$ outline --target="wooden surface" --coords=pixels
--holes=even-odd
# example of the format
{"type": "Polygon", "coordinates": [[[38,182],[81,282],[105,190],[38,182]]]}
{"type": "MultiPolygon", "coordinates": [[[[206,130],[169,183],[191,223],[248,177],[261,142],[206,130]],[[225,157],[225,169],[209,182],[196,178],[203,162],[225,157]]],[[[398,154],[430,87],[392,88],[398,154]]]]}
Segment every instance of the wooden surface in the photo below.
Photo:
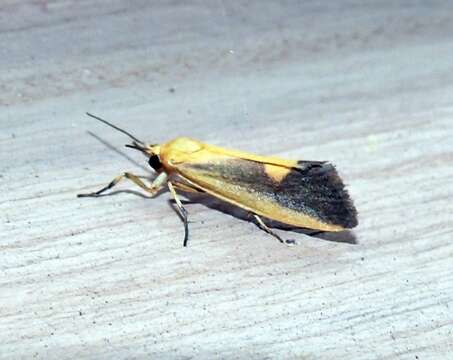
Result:
{"type": "MultiPolygon", "coordinates": [[[[82,358],[239,359],[244,358],[445,359],[453,350],[453,202],[453,3],[449,1],[403,1],[253,2],[69,1],[8,1],[0,4],[0,252],[0,358],[82,358]],[[297,159],[332,160],[340,171],[358,208],[360,224],[350,235],[309,237],[297,232],[278,230],[281,236],[298,240],[299,245],[289,249],[241,218],[205,200],[189,205],[191,237],[189,248],[182,248],[183,225],[169,204],[168,192],[151,201],[127,192],[96,199],[76,199],[77,192],[97,189],[123,170],[148,173],[143,157],[122,147],[128,138],[83,115],[86,110],[104,117],[155,144],[183,134],[218,145],[297,159]]],[[[120,188],[137,190],[128,183],[120,188]]]]}

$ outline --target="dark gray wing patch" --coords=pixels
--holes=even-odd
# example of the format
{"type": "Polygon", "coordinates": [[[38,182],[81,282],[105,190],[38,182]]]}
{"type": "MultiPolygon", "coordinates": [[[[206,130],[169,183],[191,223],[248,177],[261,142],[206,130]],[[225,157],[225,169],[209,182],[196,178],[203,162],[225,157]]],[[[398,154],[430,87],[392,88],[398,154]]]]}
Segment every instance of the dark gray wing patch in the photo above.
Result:
{"type": "Polygon", "coordinates": [[[196,164],[187,164],[189,168],[202,172],[204,176],[214,178],[250,192],[254,193],[287,208],[306,214],[318,220],[328,224],[341,226],[345,228],[351,228],[357,226],[357,212],[334,166],[328,162],[310,161],[299,161],[298,166],[293,168],[281,181],[277,181],[266,175],[265,164],[246,159],[233,159],[216,163],[196,164]]]}
{"type": "Polygon", "coordinates": [[[339,225],[345,228],[353,228],[358,224],[357,219],[357,212],[349,195],[334,166],[328,162],[298,161],[298,167],[293,169],[280,183],[273,185],[277,189],[275,195],[278,202],[285,205],[291,209],[303,211],[316,218],[327,223],[335,225],[339,225]]]}

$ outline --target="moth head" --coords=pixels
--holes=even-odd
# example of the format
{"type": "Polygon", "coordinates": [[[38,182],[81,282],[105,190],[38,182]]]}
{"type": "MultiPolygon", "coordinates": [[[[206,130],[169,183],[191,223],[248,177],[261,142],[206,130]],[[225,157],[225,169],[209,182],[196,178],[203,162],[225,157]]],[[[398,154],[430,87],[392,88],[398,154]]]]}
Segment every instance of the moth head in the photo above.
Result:
{"type": "Polygon", "coordinates": [[[134,143],[125,145],[126,147],[135,149],[140,151],[147,156],[148,156],[148,164],[156,171],[160,171],[162,168],[162,164],[160,160],[160,146],[158,145],[152,144],[154,145],[141,144],[136,141],[132,141],[134,143]]]}

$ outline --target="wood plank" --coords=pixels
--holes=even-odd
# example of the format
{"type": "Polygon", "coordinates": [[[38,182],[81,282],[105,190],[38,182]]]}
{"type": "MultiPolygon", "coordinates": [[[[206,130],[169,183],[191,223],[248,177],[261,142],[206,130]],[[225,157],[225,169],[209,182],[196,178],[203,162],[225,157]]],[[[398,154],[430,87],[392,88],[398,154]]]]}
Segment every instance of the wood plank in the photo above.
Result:
{"type": "MultiPolygon", "coordinates": [[[[0,5],[0,215],[0,358],[306,358],[405,359],[446,358],[453,350],[452,336],[453,174],[453,48],[451,44],[453,4],[447,1],[413,2],[343,0],[334,2],[257,2],[67,1],[52,2],[7,0],[0,5]],[[86,110],[104,117],[155,144],[183,134],[221,146],[297,159],[331,160],[345,179],[359,211],[359,225],[350,235],[309,237],[297,232],[277,230],[281,236],[298,240],[299,246],[287,248],[262,232],[232,209],[206,199],[188,206],[191,232],[190,247],[182,248],[183,226],[169,204],[168,192],[151,201],[127,192],[96,199],[76,199],[76,193],[96,189],[124,170],[151,174],[141,156],[122,147],[128,139],[85,116],[86,110]]],[[[120,189],[134,189],[124,183],[120,189]]]]}

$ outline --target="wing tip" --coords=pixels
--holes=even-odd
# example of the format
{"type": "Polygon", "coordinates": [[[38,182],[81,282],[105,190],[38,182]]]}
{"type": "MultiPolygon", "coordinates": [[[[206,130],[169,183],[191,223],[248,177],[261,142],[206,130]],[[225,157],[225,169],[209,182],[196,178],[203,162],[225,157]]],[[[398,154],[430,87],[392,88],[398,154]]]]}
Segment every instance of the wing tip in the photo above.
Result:
{"type": "Polygon", "coordinates": [[[310,161],[299,161],[300,170],[307,173],[317,194],[319,202],[316,210],[319,213],[320,219],[332,225],[337,225],[347,229],[352,229],[358,225],[357,210],[345,186],[334,165],[328,162],[310,161]]]}

